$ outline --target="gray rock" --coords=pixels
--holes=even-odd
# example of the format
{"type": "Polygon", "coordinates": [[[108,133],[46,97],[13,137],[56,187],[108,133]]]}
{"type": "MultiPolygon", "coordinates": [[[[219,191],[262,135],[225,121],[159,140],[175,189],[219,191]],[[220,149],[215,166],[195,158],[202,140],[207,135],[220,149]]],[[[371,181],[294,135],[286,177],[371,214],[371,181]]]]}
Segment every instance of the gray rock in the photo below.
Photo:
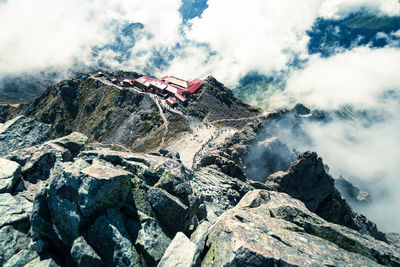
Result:
{"type": "Polygon", "coordinates": [[[208,233],[208,229],[210,228],[211,224],[209,221],[204,221],[200,223],[200,224],[192,234],[191,233],[190,239],[196,246],[199,251],[200,254],[203,253],[208,233]]]}
{"type": "Polygon", "coordinates": [[[49,185],[47,195],[47,203],[53,228],[58,237],[66,246],[70,247],[75,239],[80,235],[79,231],[82,221],[82,215],[79,209],[78,202],[79,197],[78,192],[79,184],[80,182],[78,178],[80,177],[79,169],[86,163],[82,161],[78,161],[71,164],[59,164],[53,169],[51,177],[51,182],[49,185]]]}
{"type": "Polygon", "coordinates": [[[6,159],[0,158],[0,193],[9,192],[13,189],[17,182],[21,171],[21,166],[17,163],[6,159]]]}
{"type": "Polygon", "coordinates": [[[30,239],[26,234],[16,229],[12,226],[4,226],[0,231],[0,267],[6,262],[14,255],[20,251],[28,248],[28,246],[30,239]]]}
{"type": "Polygon", "coordinates": [[[315,152],[307,151],[298,156],[298,160],[292,164],[287,172],[278,172],[269,176],[266,182],[266,185],[270,186],[281,192],[287,193],[293,197],[298,199],[304,202],[307,208],[311,211],[315,211],[321,202],[325,200],[334,189],[334,182],[333,178],[326,174],[321,158],[319,158],[315,152]]]}
{"type": "Polygon", "coordinates": [[[80,267],[102,266],[106,266],[105,264],[92,248],[90,246],[83,237],[78,237],[73,243],[71,250],[71,256],[75,263],[80,267]]]}
{"type": "Polygon", "coordinates": [[[140,266],[140,259],[138,254],[130,239],[128,232],[125,226],[124,216],[116,210],[108,209],[106,214],[97,218],[94,224],[89,227],[88,234],[88,239],[89,243],[100,255],[104,259],[108,265],[117,266],[140,266]]]}
{"type": "Polygon", "coordinates": [[[52,143],[59,145],[69,150],[71,153],[73,157],[77,156],[83,147],[87,142],[89,138],[85,135],[81,133],[77,132],[74,132],[64,137],[59,138],[52,141],[52,143]]]}
{"type": "Polygon", "coordinates": [[[45,241],[41,239],[40,239],[36,241],[31,240],[31,242],[29,244],[29,250],[35,251],[39,253],[42,253],[43,251],[48,249],[48,243],[45,241]]]}
{"type": "Polygon", "coordinates": [[[146,260],[149,265],[155,265],[160,261],[169,245],[171,240],[164,232],[160,226],[156,219],[148,218],[141,224],[141,228],[138,233],[135,245],[142,248],[149,256],[146,260]]]}
{"type": "Polygon", "coordinates": [[[79,188],[78,195],[79,193],[79,206],[81,211],[84,216],[90,216],[100,211],[110,208],[120,208],[126,200],[130,189],[131,183],[130,181],[132,176],[129,172],[110,166],[106,166],[99,163],[95,164],[80,171],[83,176],[78,178],[82,181],[82,183],[79,188]]]}
{"type": "Polygon", "coordinates": [[[172,195],[166,191],[160,188],[151,188],[148,193],[148,199],[159,219],[167,228],[170,232],[175,233],[179,231],[185,231],[189,225],[188,221],[190,218],[190,211],[188,206],[183,203],[180,199],[172,195]]]}
{"type": "Polygon", "coordinates": [[[30,118],[22,116],[20,116],[8,121],[0,127],[0,156],[3,156],[15,150],[24,148],[29,147],[43,143],[48,140],[50,136],[51,126],[47,124],[44,124],[30,118]]]}
{"type": "Polygon", "coordinates": [[[47,190],[43,189],[36,195],[33,205],[33,209],[30,218],[31,227],[30,232],[34,240],[44,239],[51,240],[53,245],[59,249],[63,251],[63,247],[59,247],[62,243],[58,238],[53,228],[51,218],[50,211],[48,207],[47,200],[47,190]]]}
{"type": "Polygon", "coordinates": [[[50,177],[50,172],[57,162],[61,162],[72,161],[74,156],[79,152],[87,140],[85,135],[78,133],[73,133],[69,135],[55,140],[53,140],[37,146],[30,147],[15,151],[5,156],[8,159],[17,162],[22,166],[21,174],[22,179],[16,188],[18,195],[21,195],[32,201],[37,193],[46,185],[46,180],[50,177]]]}
{"type": "Polygon", "coordinates": [[[382,241],[386,241],[384,234],[379,231],[374,223],[370,221],[364,216],[358,213],[354,212],[334,186],[334,179],[326,173],[322,160],[315,152],[307,151],[299,155],[298,160],[292,164],[287,172],[278,172],[269,176],[266,185],[271,188],[278,191],[287,193],[293,197],[302,201],[310,211],[314,212],[326,220],[330,222],[343,225],[365,234],[369,234],[382,241]]]}
{"type": "Polygon", "coordinates": [[[59,267],[60,265],[52,258],[48,256],[42,259],[41,257],[37,257],[25,265],[23,266],[26,267],[59,267]]]}
{"type": "Polygon", "coordinates": [[[40,257],[39,256],[37,252],[29,250],[22,250],[20,251],[9,259],[4,265],[4,267],[22,267],[36,258],[40,257]]]}
{"type": "Polygon", "coordinates": [[[366,205],[372,202],[370,195],[366,192],[362,191],[356,186],[351,183],[341,176],[339,178],[335,180],[335,186],[346,199],[348,202],[353,203],[366,205]]]}
{"type": "Polygon", "coordinates": [[[224,211],[235,206],[246,193],[254,189],[252,186],[236,178],[231,177],[209,167],[204,167],[194,172],[194,178],[191,183],[196,194],[200,196],[204,205],[200,211],[198,218],[201,219],[207,218],[211,222],[215,221],[224,211]]]}
{"type": "Polygon", "coordinates": [[[17,196],[13,196],[9,193],[0,194],[0,228],[6,225],[10,225],[15,224],[22,221],[27,221],[32,210],[32,203],[22,197],[17,196]]]}
{"type": "Polygon", "coordinates": [[[197,266],[200,254],[195,244],[192,243],[182,232],[178,232],[175,236],[158,265],[158,267],[180,266],[183,267],[192,267],[197,266]]]}
{"type": "Polygon", "coordinates": [[[287,194],[263,190],[255,190],[245,195],[236,207],[225,212],[215,224],[210,228],[207,241],[207,252],[202,262],[201,266],[336,266],[377,266],[386,265],[397,266],[400,262],[400,254],[398,250],[384,242],[379,241],[368,235],[364,235],[345,227],[329,223],[308,210],[303,203],[291,197],[287,194]]]}

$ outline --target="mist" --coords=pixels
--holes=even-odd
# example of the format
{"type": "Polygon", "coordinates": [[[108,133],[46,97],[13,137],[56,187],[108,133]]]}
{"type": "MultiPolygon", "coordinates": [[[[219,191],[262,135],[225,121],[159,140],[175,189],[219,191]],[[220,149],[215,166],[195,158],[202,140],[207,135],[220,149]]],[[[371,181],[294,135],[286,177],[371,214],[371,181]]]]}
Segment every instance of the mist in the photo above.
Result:
{"type": "Polygon", "coordinates": [[[288,105],[293,99],[315,109],[323,109],[329,111],[345,111],[346,116],[335,116],[328,122],[307,121],[302,124],[301,128],[309,138],[310,142],[304,142],[304,138],[300,138],[288,129],[282,128],[276,133],[290,147],[300,151],[309,149],[317,152],[328,166],[333,177],[337,178],[341,175],[370,194],[372,198],[372,204],[367,206],[354,206],[355,209],[363,213],[383,230],[396,232],[400,232],[400,214],[398,210],[400,199],[398,192],[400,188],[400,134],[400,77],[399,73],[400,65],[400,51],[392,48],[376,49],[361,47],[348,52],[328,58],[313,58],[306,68],[295,73],[288,79],[287,86],[283,96],[277,95],[283,105],[288,105]]]}

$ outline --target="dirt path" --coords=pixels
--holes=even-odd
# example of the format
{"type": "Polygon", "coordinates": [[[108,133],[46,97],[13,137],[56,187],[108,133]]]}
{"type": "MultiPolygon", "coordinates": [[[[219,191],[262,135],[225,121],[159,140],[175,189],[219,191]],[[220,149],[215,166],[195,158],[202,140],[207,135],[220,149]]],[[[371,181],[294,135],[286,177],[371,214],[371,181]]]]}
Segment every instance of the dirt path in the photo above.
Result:
{"type": "MultiPolygon", "coordinates": [[[[151,93],[141,91],[137,89],[132,87],[128,87],[127,89],[134,92],[145,95],[149,96],[154,102],[158,108],[160,116],[161,116],[165,129],[159,148],[163,147],[165,143],[165,137],[167,136],[168,132],[168,128],[169,124],[162,107],[159,102],[159,99],[157,99],[157,96],[151,93]]],[[[120,90],[124,88],[104,79],[98,77],[92,76],[90,78],[101,82],[106,85],[112,86],[120,90]]]]}

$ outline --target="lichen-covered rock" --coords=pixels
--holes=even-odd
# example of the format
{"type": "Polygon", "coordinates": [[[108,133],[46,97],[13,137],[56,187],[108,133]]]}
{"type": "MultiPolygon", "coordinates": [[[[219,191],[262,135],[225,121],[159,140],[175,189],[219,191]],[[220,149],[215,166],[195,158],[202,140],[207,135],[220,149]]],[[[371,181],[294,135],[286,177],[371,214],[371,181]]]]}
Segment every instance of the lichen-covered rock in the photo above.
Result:
{"type": "Polygon", "coordinates": [[[10,225],[18,223],[22,221],[27,221],[32,210],[32,203],[22,197],[17,196],[13,196],[9,193],[0,194],[0,228],[6,225],[10,225]]]}
{"type": "Polygon", "coordinates": [[[160,226],[157,220],[152,218],[148,218],[141,224],[141,228],[138,232],[137,237],[135,244],[136,246],[141,247],[141,249],[145,251],[148,256],[146,260],[147,263],[152,266],[156,264],[160,261],[169,245],[171,241],[171,238],[169,238],[160,226]]]}
{"type": "Polygon", "coordinates": [[[167,228],[171,233],[175,233],[179,231],[184,231],[189,225],[190,214],[190,210],[188,206],[182,202],[179,198],[172,195],[166,191],[160,188],[150,188],[148,195],[148,198],[156,214],[159,219],[167,228]]]}
{"type": "Polygon", "coordinates": [[[182,232],[178,232],[175,236],[158,265],[158,267],[180,266],[183,267],[194,267],[198,265],[198,261],[200,254],[195,244],[190,241],[182,232]]]}
{"type": "Polygon", "coordinates": [[[130,180],[131,174],[123,170],[115,168],[110,164],[103,162],[97,160],[90,164],[83,160],[78,160],[73,163],[60,164],[54,168],[52,175],[52,181],[49,186],[48,193],[48,205],[54,227],[59,237],[66,245],[70,246],[75,239],[79,236],[79,230],[83,223],[84,217],[90,217],[108,208],[120,208],[124,203],[130,190],[130,180]]]}
{"type": "Polygon", "coordinates": [[[81,171],[82,177],[80,177],[81,183],[78,193],[79,195],[79,206],[83,215],[88,217],[107,208],[120,208],[124,203],[127,198],[131,184],[130,180],[132,175],[130,173],[112,166],[107,166],[100,163],[95,163],[81,171]]]}
{"type": "Polygon", "coordinates": [[[0,267],[6,262],[14,255],[23,249],[27,249],[30,239],[26,234],[16,229],[12,226],[5,226],[0,229],[0,267]]]}
{"type": "Polygon", "coordinates": [[[367,235],[363,235],[355,231],[345,227],[329,223],[308,210],[303,203],[284,193],[262,190],[254,190],[245,195],[236,207],[225,212],[217,222],[210,228],[206,246],[207,252],[202,262],[201,266],[268,266],[272,265],[315,266],[378,266],[382,264],[396,266],[400,265],[400,255],[398,250],[384,242],[379,241],[367,235]]]}
{"type": "Polygon", "coordinates": [[[15,150],[33,146],[40,144],[47,141],[49,139],[51,130],[51,125],[45,124],[24,116],[20,116],[8,121],[4,124],[0,124],[0,156],[3,156],[15,150]]]}
{"type": "Polygon", "coordinates": [[[78,267],[105,266],[104,262],[102,260],[90,246],[83,237],[78,237],[73,243],[71,250],[71,256],[73,260],[74,260],[78,267]]]}
{"type": "Polygon", "coordinates": [[[203,208],[198,210],[205,214],[198,214],[199,220],[207,218],[210,221],[214,221],[226,210],[235,206],[246,193],[254,189],[251,185],[242,181],[239,179],[228,176],[225,174],[211,168],[205,167],[194,172],[194,177],[191,184],[197,195],[200,195],[203,203],[204,203],[203,208]]]}
{"type": "Polygon", "coordinates": [[[55,144],[59,145],[67,149],[71,152],[72,156],[74,157],[79,154],[79,153],[88,140],[87,136],[81,133],[77,132],[74,132],[64,137],[59,138],[52,141],[51,142],[55,144]]]}
{"type": "Polygon", "coordinates": [[[21,166],[17,163],[6,159],[0,158],[0,193],[9,192],[13,189],[16,184],[20,174],[21,170],[21,166]]]}
{"type": "Polygon", "coordinates": [[[105,260],[108,265],[115,266],[140,266],[140,257],[132,243],[125,225],[125,220],[123,215],[117,211],[109,209],[106,214],[97,218],[93,225],[90,226],[88,232],[88,240],[90,244],[95,250],[99,252],[100,256],[105,260]]]}

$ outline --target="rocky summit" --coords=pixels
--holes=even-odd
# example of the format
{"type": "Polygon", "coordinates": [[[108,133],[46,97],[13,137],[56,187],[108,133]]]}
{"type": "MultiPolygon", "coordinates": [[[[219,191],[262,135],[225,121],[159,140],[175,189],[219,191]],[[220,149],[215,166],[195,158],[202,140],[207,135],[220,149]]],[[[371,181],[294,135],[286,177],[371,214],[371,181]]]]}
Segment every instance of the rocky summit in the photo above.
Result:
{"type": "Polygon", "coordinates": [[[366,195],[341,177],[333,178],[316,152],[291,150],[276,134],[273,128],[283,120],[296,124],[299,120],[318,120],[321,116],[300,104],[294,109],[268,113],[243,103],[214,78],[209,77],[202,82],[201,92],[185,106],[171,107],[162,96],[132,87],[123,87],[110,81],[139,78],[137,73],[115,72],[98,75],[94,73],[82,74],[49,87],[43,95],[31,103],[1,108],[0,143],[0,266],[268,266],[400,266],[400,234],[384,233],[372,222],[352,209],[349,203],[355,199],[364,200],[366,195]]]}

